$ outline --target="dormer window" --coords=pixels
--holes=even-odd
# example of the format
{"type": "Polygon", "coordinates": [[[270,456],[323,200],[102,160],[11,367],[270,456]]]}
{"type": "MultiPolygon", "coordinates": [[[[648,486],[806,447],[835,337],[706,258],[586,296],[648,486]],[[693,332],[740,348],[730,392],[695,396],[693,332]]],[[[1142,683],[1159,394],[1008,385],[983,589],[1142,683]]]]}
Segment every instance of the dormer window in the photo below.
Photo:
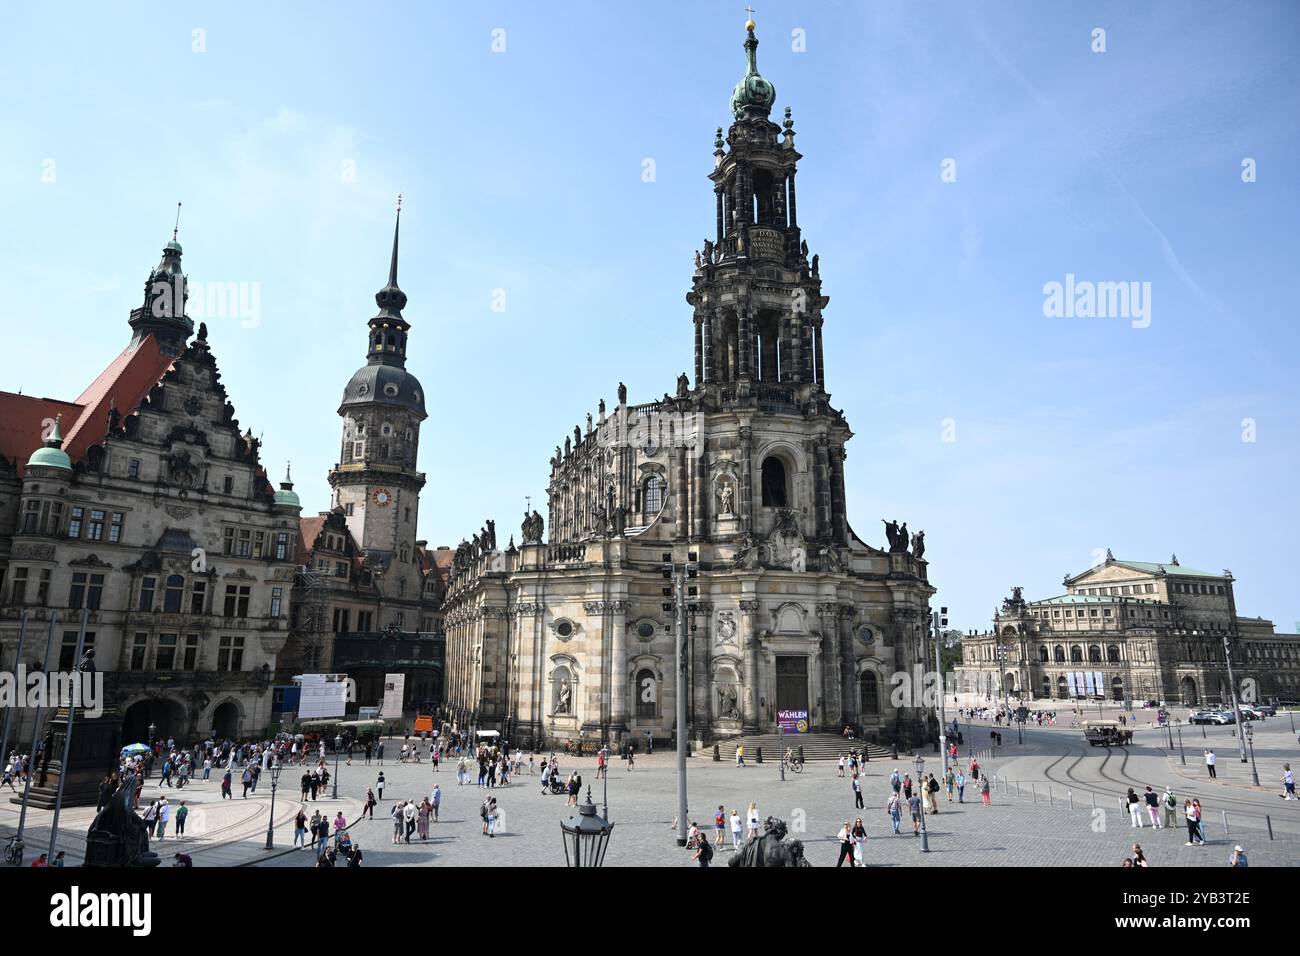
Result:
{"type": "Polygon", "coordinates": [[[384,388],[384,394],[390,397],[395,397],[398,395],[399,389],[395,383],[389,383],[384,388]]]}

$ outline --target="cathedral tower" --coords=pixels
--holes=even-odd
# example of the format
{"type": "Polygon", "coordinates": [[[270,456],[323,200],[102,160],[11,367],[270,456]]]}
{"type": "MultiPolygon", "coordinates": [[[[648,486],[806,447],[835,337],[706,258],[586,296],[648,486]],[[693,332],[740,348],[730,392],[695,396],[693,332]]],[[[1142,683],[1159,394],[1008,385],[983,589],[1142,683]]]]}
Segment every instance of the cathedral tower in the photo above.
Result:
{"type": "MultiPolygon", "coordinates": [[[[409,325],[402,315],[407,299],[397,283],[401,200],[399,196],[388,283],[375,296],[379,311],[369,322],[367,361],[348,381],[337,413],[343,418],[342,441],[339,462],[329,475],[334,507],[342,509],[350,532],[365,554],[366,561],[385,601],[416,603],[420,600],[422,578],[416,551],[419,494],[426,477],[416,467],[420,423],[427,417],[421,383],[405,367],[409,325]]],[[[414,616],[401,622],[410,629],[419,625],[414,616]]],[[[397,619],[386,614],[382,625],[397,619]]]]}

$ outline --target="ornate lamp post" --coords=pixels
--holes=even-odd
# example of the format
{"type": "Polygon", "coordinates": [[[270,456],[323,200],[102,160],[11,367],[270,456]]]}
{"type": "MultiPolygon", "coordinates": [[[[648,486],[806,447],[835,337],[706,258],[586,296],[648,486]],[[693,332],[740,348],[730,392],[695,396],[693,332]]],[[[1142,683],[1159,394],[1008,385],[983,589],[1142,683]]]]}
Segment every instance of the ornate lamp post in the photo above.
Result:
{"type": "Polygon", "coordinates": [[[277,755],[274,759],[270,769],[272,798],[270,808],[270,816],[268,824],[265,849],[269,850],[273,849],[274,818],[275,798],[281,771],[280,762],[277,755]]]}
{"type": "MultiPolygon", "coordinates": [[[[144,742],[152,754],[157,731],[156,724],[152,721],[147,728],[147,740],[144,742]]],[[[147,774],[151,773],[152,765],[152,761],[150,760],[145,762],[148,769],[147,774]]]]}
{"type": "Polygon", "coordinates": [[[585,803],[578,807],[579,817],[569,817],[568,823],[561,823],[567,866],[571,868],[602,867],[613,825],[597,815],[597,810],[591,798],[590,787],[588,785],[585,803]]]}
{"type": "Polygon", "coordinates": [[[333,779],[333,786],[332,799],[338,799],[338,782],[339,756],[343,742],[341,734],[336,735],[335,742],[335,773],[333,779]]]}
{"type": "Polygon", "coordinates": [[[923,757],[918,753],[915,757],[915,765],[917,776],[917,786],[921,789],[922,797],[921,832],[922,843],[920,852],[929,853],[928,836],[925,817],[925,799],[924,794],[927,793],[925,786],[925,782],[922,776],[925,762],[923,757]]]}
{"type": "Polygon", "coordinates": [[[1259,778],[1255,761],[1253,749],[1253,727],[1247,724],[1244,728],[1244,734],[1246,742],[1249,746],[1250,759],[1253,778],[1253,782],[1256,787],[1260,786],[1259,778]]]}

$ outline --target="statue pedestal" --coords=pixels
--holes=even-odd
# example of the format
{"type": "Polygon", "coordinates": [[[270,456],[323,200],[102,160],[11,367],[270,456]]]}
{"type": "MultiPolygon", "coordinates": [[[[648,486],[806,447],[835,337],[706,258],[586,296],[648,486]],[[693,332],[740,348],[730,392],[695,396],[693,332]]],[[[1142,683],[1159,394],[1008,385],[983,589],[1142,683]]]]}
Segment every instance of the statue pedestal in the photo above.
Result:
{"type": "MultiPolygon", "coordinates": [[[[52,738],[47,734],[50,749],[48,764],[42,768],[44,761],[35,766],[36,777],[30,789],[29,806],[52,810],[57,800],[60,780],[64,778],[63,807],[95,806],[99,799],[99,786],[104,777],[117,770],[120,753],[120,714],[106,707],[99,717],[91,718],[79,711],[73,724],[67,768],[63,766],[63,753],[68,724],[67,707],[59,709],[51,719],[52,738]]],[[[10,798],[11,803],[21,803],[21,796],[10,798]]]]}

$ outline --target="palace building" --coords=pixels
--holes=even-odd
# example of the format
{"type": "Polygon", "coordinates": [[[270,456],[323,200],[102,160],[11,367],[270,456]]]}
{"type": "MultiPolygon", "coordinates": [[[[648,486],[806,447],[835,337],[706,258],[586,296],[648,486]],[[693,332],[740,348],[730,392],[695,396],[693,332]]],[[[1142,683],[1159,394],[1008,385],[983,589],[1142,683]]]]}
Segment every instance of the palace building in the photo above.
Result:
{"type": "Polygon", "coordinates": [[[853,435],[843,413],[831,406],[823,360],[826,307],[818,256],[809,256],[798,222],[795,182],[800,159],[790,109],[779,124],[770,120],[776,90],[757,68],[753,21],[743,42],[747,69],[731,95],[732,124],[717,133],[711,173],[713,237],[698,254],[688,293],[695,369],[661,399],[630,405],[620,384],[616,409],[600,408],[558,446],[549,464],[548,515],[525,514],[519,543],[502,550],[479,535],[455,549],[444,603],[449,717],[526,742],[672,735],[677,695],[686,695],[690,738],[700,740],[774,730],[779,710],[805,710],[814,729],[835,731],[853,723],[878,740],[917,739],[926,719],[920,706],[894,706],[890,699],[891,675],[925,666],[929,584],[923,539],[891,526],[888,551],[868,545],[851,527],[845,491],[845,445],[853,435]],[[697,560],[700,575],[691,581],[684,676],[675,672],[674,616],[661,571],[666,554],[676,563],[697,560]]]}
{"type": "MultiPolygon", "coordinates": [[[[151,724],[160,737],[233,736],[262,731],[270,722],[273,670],[288,633],[300,504],[289,483],[274,489],[260,460],[258,439],[235,417],[203,324],[193,340],[179,244],[174,234],[145,285],[143,303],[129,314],[130,340],[125,349],[72,401],[0,392],[0,668],[13,671],[19,663],[68,670],[79,664],[76,651],[83,615],[90,662],[104,674],[106,705],[121,713],[123,738],[142,740],[151,724]]],[[[17,733],[30,734],[29,712],[17,709],[17,733]]]]}
{"type": "Polygon", "coordinates": [[[963,661],[956,673],[956,692],[991,698],[1062,699],[1083,696],[1135,701],[1157,700],[1188,705],[1231,705],[1229,661],[1239,701],[1300,700],[1300,635],[1276,633],[1272,621],[1238,615],[1231,571],[1211,572],[1182,566],[1175,555],[1166,563],[1119,560],[1108,553],[1104,563],[1064,579],[1063,595],[1027,602],[1018,587],[995,614],[991,631],[962,638],[963,661]],[[1100,687],[1095,677],[1080,687],[1070,674],[1101,674],[1100,687]]]}

